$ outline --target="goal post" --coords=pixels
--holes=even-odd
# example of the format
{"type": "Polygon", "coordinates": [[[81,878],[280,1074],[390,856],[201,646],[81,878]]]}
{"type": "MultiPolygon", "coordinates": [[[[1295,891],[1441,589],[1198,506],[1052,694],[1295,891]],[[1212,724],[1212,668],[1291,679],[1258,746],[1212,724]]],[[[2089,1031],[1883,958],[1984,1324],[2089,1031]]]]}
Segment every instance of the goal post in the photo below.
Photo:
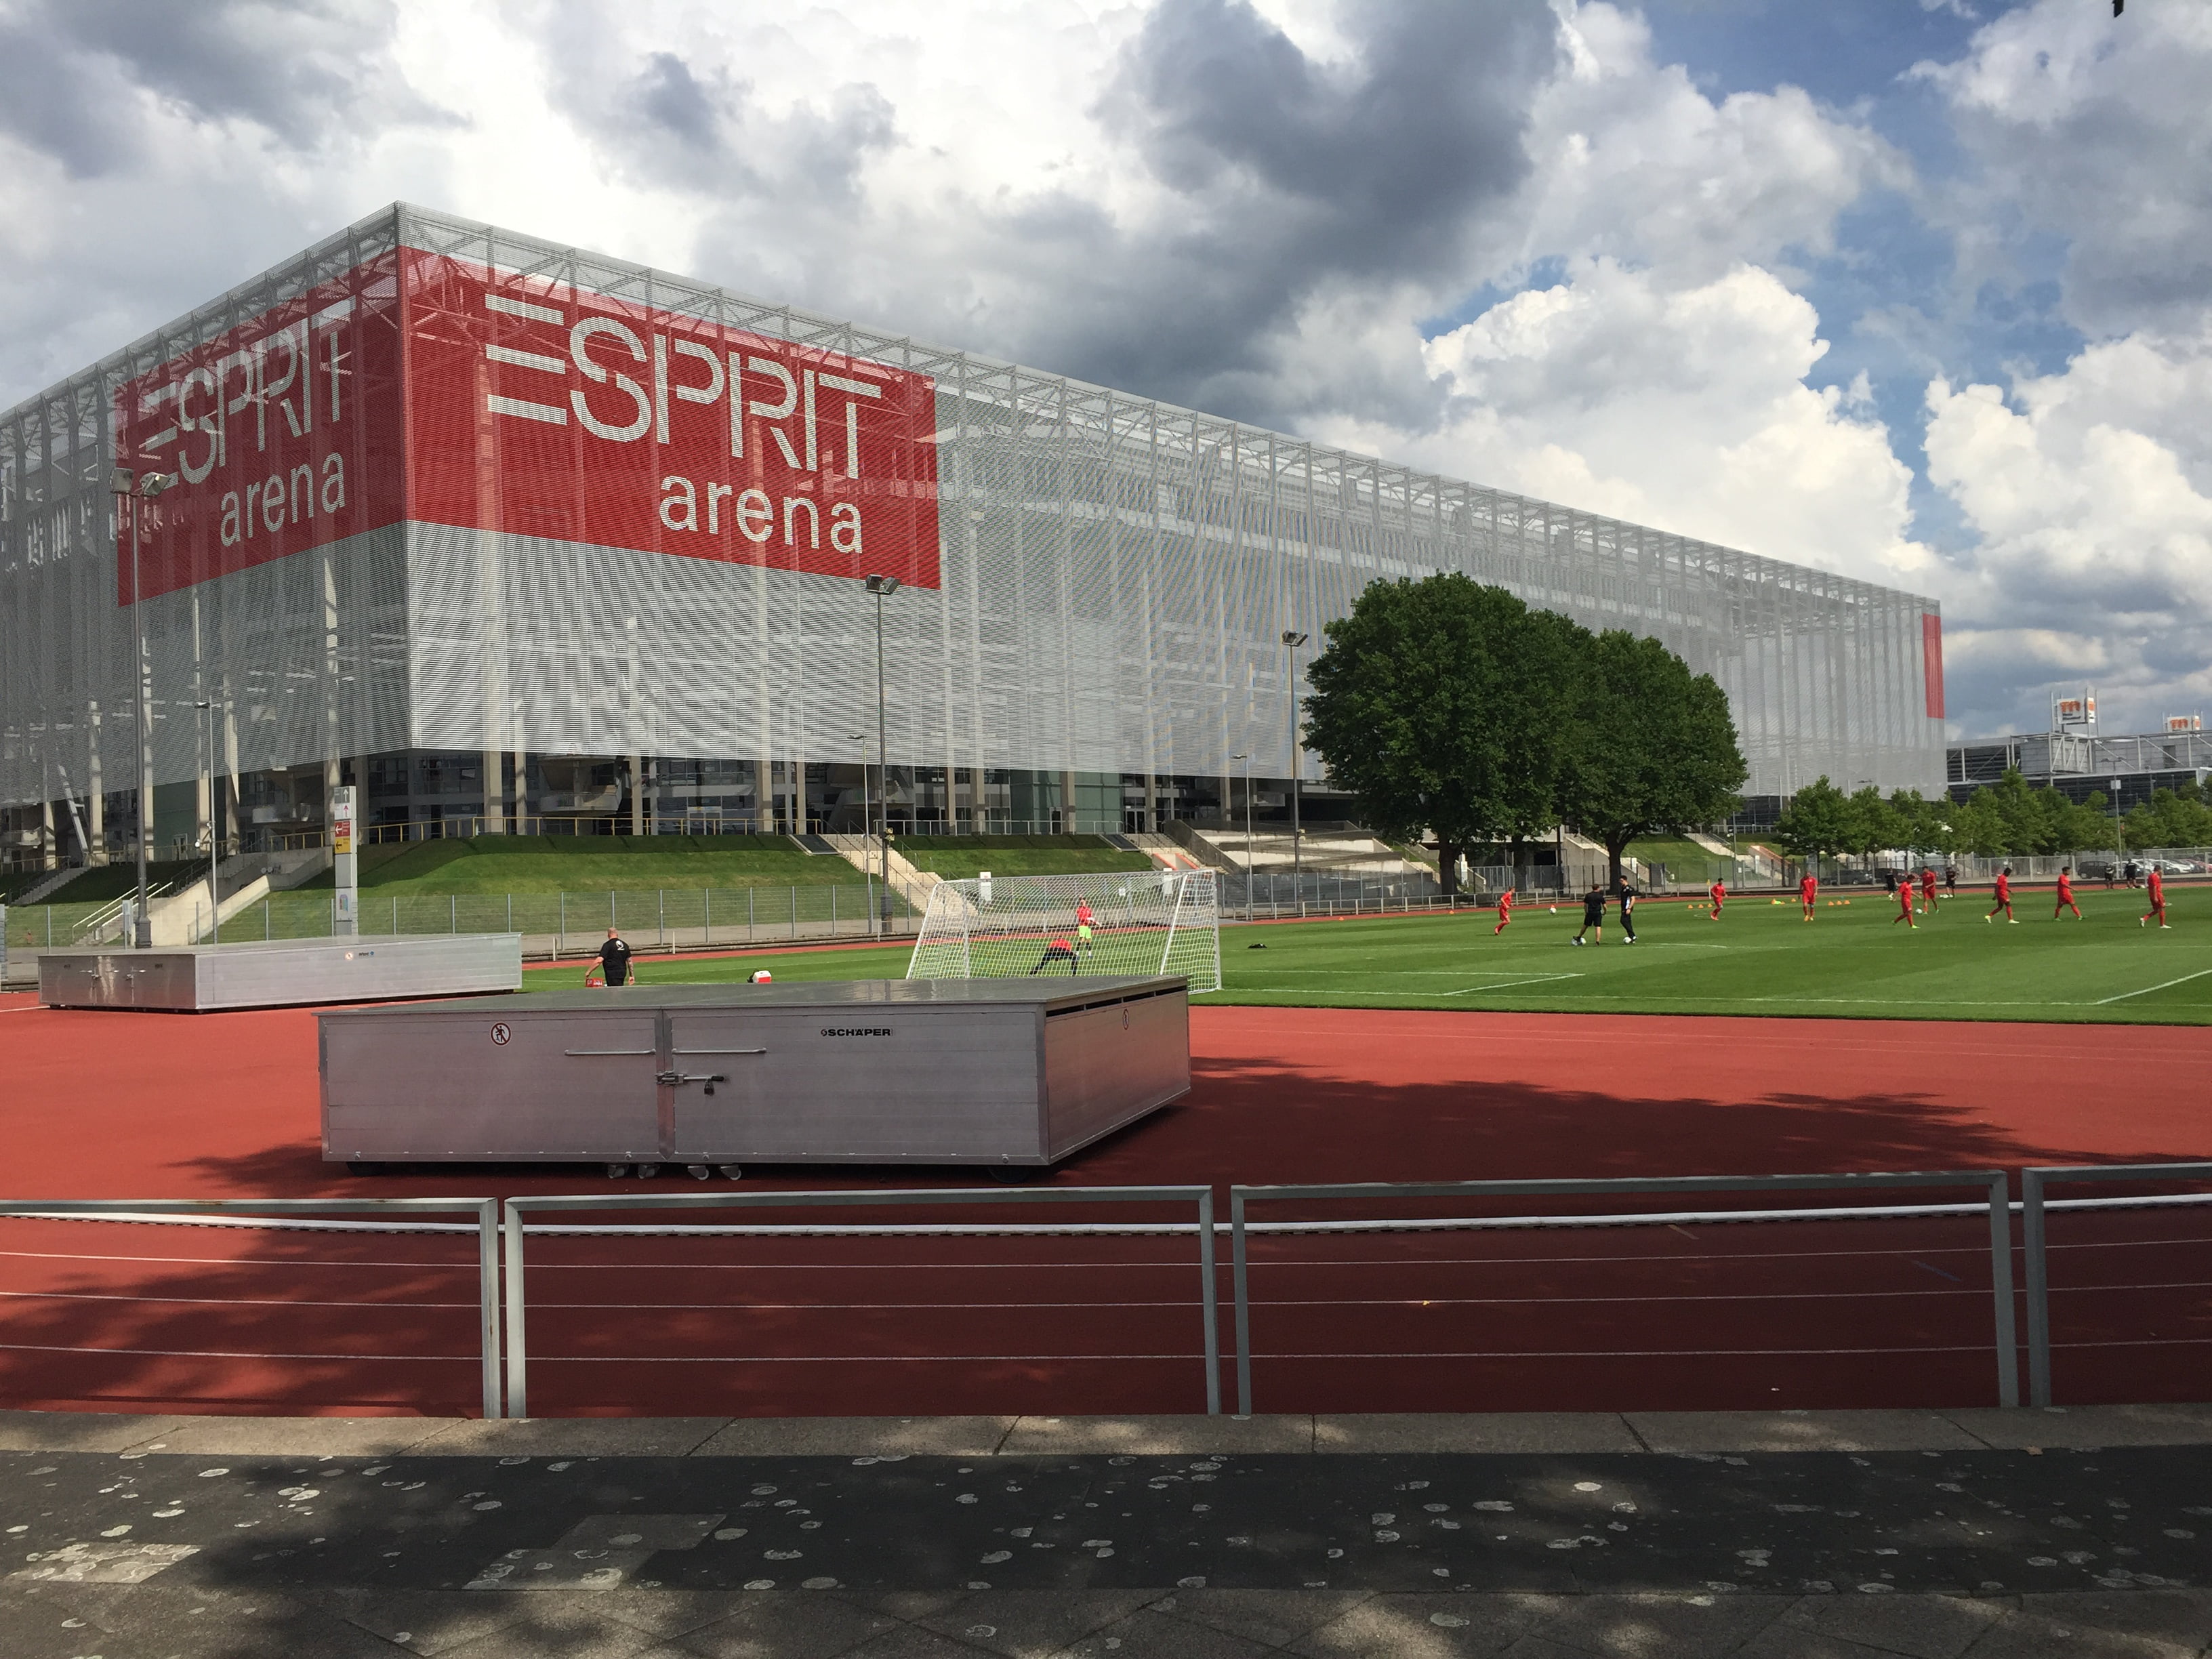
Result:
{"type": "Polygon", "coordinates": [[[933,888],[906,976],[910,979],[1016,977],[1034,974],[1125,977],[1171,975],[1185,977],[1194,994],[1220,988],[1218,895],[1213,872],[1205,870],[1096,872],[940,881],[933,888]],[[1090,939],[1081,937],[1081,918],[1088,907],[1090,939]]]}

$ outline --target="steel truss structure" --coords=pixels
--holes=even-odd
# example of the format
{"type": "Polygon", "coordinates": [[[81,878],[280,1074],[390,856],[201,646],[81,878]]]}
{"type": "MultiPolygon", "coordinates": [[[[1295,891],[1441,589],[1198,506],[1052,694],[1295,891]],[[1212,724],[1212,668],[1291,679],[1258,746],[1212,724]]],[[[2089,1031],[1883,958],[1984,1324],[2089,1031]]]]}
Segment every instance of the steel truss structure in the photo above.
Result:
{"type": "MultiPolygon", "coordinates": [[[[548,317],[573,302],[678,334],[695,324],[805,356],[830,386],[860,371],[925,380],[934,399],[933,479],[907,474],[878,491],[934,500],[935,547],[910,550],[921,574],[883,608],[891,766],[936,769],[975,789],[985,770],[1197,776],[1291,776],[1291,678],[1370,581],[1455,569],[1584,623],[1657,636],[1729,692],[1757,795],[1786,795],[1814,776],[1935,789],[1943,778],[1937,606],[1919,597],[1474,484],[853,324],[408,205],[395,204],[0,416],[0,806],[100,799],[136,782],[130,624],[106,479],[123,426],[152,405],[164,367],[233,340],[247,404],[228,418],[273,429],[282,349],[331,381],[328,431],[359,501],[454,457],[446,488],[481,492],[481,522],[428,522],[410,512],[298,552],[232,569],[213,556],[143,598],[153,656],[155,774],[162,785],[198,778],[210,735],[228,777],[399,752],[672,757],[751,763],[757,788],[807,763],[858,759],[850,735],[874,726],[873,611],[860,586],[874,551],[799,566],[781,550],[597,542],[493,509],[517,487],[506,416],[464,430],[422,425],[420,385],[382,383],[435,349],[470,351],[487,318],[453,272],[483,272],[548,317]],[[1296,668],[1280,641],[1286,629],[1313,635],[1296,668]],[[393,362],[365,348],[371,327],[392,332],[393,362]],[[325,325],[356,331],[344,345],[316,346],[325,325]]],[[[487,408],[511,417],[528,375],[567,368],[545,354],[490,345],[487,408]]],[[[283,478],[271,476],[259,505],[282,518],[283,478]]],[[[637,466],[670,467],[649,439],[637,466]]]]}

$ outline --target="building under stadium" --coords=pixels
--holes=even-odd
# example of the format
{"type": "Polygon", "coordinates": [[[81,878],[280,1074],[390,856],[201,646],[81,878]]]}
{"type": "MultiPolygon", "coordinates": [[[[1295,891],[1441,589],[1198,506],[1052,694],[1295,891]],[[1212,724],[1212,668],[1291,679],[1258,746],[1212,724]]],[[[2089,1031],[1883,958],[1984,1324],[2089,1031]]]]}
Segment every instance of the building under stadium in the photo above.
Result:
{"type": "Polygon", "coordinates": [[[356,783],[371,835],[492,830],[854,829],[877,718],[878,603],[890,823],[919,830],[1127,830],[1278,815],[1294,766],[1290,687],[1364,584],[1455,569],[1582,621],[1654,635],[1727,689],[1750,766],[1749,795],[1771,802],[1814,777],[1935,790],[1945,779],[1938,607],[1919,597],[1492,489],[792,308],[411,206],[395,204],[0,416],[0,823],[11,863],[116,852],[137,823],[133,609],[148,640],[155,850],[205,842],[210,775],[223,835],[252,847],[316,834],[332,785],[356,783]],[[112,466],[178,474],[118,553],[112,466]],[[879,602],[861,579],[878,572],[902,585],[879,602]]]}

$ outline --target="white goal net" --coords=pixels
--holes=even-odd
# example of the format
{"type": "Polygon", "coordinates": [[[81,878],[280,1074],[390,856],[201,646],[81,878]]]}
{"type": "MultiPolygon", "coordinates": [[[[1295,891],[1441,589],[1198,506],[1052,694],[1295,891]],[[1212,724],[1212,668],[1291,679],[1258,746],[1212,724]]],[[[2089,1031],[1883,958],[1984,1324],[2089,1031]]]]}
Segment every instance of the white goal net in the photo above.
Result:
{"type": "Polygon", "coordinates": [[[1185,977],[1193,994],[1220,989],[1218,892],[1213,872],[1152,871],[946,880],[933,887],[906,977],[912,979],[1008,977],[1037,975],[1140,976],[1173,975],[1185,977]]]}

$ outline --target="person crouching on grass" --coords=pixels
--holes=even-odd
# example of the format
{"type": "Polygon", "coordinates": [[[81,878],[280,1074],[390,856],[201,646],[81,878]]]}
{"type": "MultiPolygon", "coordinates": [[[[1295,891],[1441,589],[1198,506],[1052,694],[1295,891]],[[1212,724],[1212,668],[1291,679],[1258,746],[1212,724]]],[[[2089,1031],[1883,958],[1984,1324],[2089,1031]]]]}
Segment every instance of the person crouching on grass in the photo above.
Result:
{"type": "Polygon", "coordinates": [[[1602,928],[1607,901],[1603,888],[1594,880],[1583,898],[1583,917],[1582,927],[1571,941],[1576,946],[1586,944],[1584,934],[1595,931],[1596,942],[1601,942],[1602,928]]]}
{"type": "Polygon", "coordinates": [[[1037,963],[1029,973],[1033,976],[1058,962],[1065,962],[1071,975],[1078,973],[1077,953],[1065,937],[1056,937],[1052,939],[1037,963]]]}
{"type": "Polygon", "coordinates": [[[1498,919],[1493,929],[1493,938],[1502,933],[1510,923],[1515,900],[1514,890],[1509,885],[1498,893],[1497,903],[1498,919]]]}

